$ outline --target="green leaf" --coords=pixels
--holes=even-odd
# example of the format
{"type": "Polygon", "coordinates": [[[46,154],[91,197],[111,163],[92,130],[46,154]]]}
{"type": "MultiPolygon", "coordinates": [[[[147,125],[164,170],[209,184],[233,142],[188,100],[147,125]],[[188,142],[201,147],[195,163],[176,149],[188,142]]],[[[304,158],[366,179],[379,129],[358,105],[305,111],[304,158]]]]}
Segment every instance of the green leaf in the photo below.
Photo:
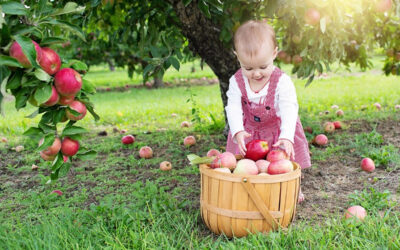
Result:
{"type": "Polygon", "coordinates": [[[308,79],[307,83],[305,85],[306,88],[310,83],[311,85],[311,83],[313,80],[315,75],[313,73],[308,79]]]}
{"type": "Polygon", "coordinates": [[[10,2],[2,3],[1,5],[3,13],[11,15],[27,15],[28,13],[27,9],[22,3],[14,1],[8,1],[10,2]]]}
{"type": "Polygon", "coordinates": [[[155,67],[154,65],[150,64],[149,64],[144,68],[143,72],[143,76],[145,77],[149,75],[151,71],[153,71],[155,67]]]}
{"type": "Polygon", "coordinates": [[[70,126],[72,127],[65,128],[62,133],[62,136],[67,136],[86,133],[89,132],[84,128],[76,126],[70,126]]]}
{"type": "Polygon", "coordinates": [[[42,38],[41,45],[41,46],[48,45],[56,44],[65,42],[66,40],[65,38],[61,37],[47,37],[43,39],[42,38]]]}
{"type": "Polygon", "coordinates": [[[65,117],[66,111],[65,107],[58,110],[59,111],[54,112],[53,119],[53,124],[55,124],[61,122],[61,120],[65,117]]]}
{"type": "Polygon", "coordinates": [[[9,56],[1,55],[0,56],[0,66],[7,66],[23,68],[23,67],[16,59],[9,56]]]}
{"type": "Polygon", "coordinates": [[[97,152],[93,150],[90,150],[88,151],[76,154],[76,156],[78,159],[85,160],[92,160],[96,158],[97,154],[97,152]]]}
{"type": "Polygon", "coordinates": [[[59,176],[62,177],[67,175],[72,165],[71,163],[63,163],[59,169],[59,176]]]}
{"type": "Polygon", "coordinates": [[[16,71],[11,77],[7,84],[6,88],[9,89],[16,89],[21,86],[21,82],[23,74],[23,71],[16,71]]]}
{"type": "Polygon", "coordinates": [[[180,67],[180,63],[179,62],[175,57],[172,56],[168,58],[168,60],[177,71],[179,71],[180,67]]]}
{"type": "Polygon", "coordinates": [[[27,116],[24,117],[26,118],[30,118],[31,119],[35,117],[39,114],[39,109],[37,109],[29,115],[27,116]]]}
{"type": "Polygon", "coordinates": [[[19,90],[15,96],[15,106],[17,110],[18,110],[26,106],[26,102],[28,101],[30,90],[29,88],[23,88],[19,90]]]}
{"type": "Polygon", "coordinates": [[[206,17],[211,18],[211,15],[208,4],[203,0],[199,0],[198,5],[198,6],[201,11],[206,17]]]}
{"type": "Polygon", "coordinates": [[[43,134],[43,130],[39,128],[33,127],[31,127],[22,134],[25,136],[34,136],[43,134]]]}
{"type": "Polygon", "coordinates": [[[98,121],[100,118],[97,113],[94,112],[93,106],[89,105],[86,106],[86,107],[89,112],[90,112],[93,117],[94,117],[95,121],[98,121]]]}
{"type": "Polygon", "coordinates": [[[4,110],[4,106],[5,98],[3,97],[7,96],[6,89],[6,87],[9,75],[10,75],[10,70],[5,66],[0,66],[0,112],[3,117],[5,113],[4,110]]]}
{"type": "Polygon", "coordinates": [[[193,0],[183,0],[184,6],[187,7],[192,1],[193,0]]]}
{"type": "Polygon", "coordinates": [[[41,104],[47,101],[51,97],[52,93],[52,89],[51,85],[46,85],[42,87],[37,89],[34,95],[34,97],[38,104],[41,104]]]}
{"type": "Polygon", "coordinates": [[[88,69],[88,65],[83,62],[78,60],[72,59],[74,60],[70,60],[68,64],[67,63],[66,67],[71,67],[78,71],[87,71],[88,69]]]}
{"type": "Polygon", "coordinates": [[[55,133],[56,129],[56,127],[52,125],[46,124],[44,122],[40,121],[38,125],[40,129],[41,128],[43,131],[43,132],[47,134],[48,133],[55,133]]]}
{"type": "Polygon", "coordinates": [[[201,157],[194,154],[188,154],[187,157],[191,165],[203,164],[207,164],[212,163],[215,158],[216,157],[201,157]]]}
{"type": "Polygon", "coordinates": [[[30,38],[23,36],[17,35],[13,37],[18,43],[21,47],[23,52],[31,64],[32,65],[35,67],[39,68],[39,66],[36,61],[36,56],[37,58],[35,46],[30,38]]]}
{"type": "Polygon", "coordinates": [[[58,10],[54,12],[51,16],[64,15],[64,14],[77,13],[81,13],[85,10],[85,6],[78,6],[78,4],[74,2],[68,2],[64,7],[63,9],[58,10]]]}
{"type": "Polygon", "coordinates": [[[53,19],[49,19],[51,20],[43,21],[43,23],[48,23],[56,25],[59,25],[64,28],[70,31],[76,35],[81,39],[86,42],[85,36],[82,30],[79,26],[75,25],[72,24],[66,21],[53,19]]]}
{"type": "Polygon", "coordinates": [[[34,72],[35,77],[41,81],[48,82],[51,80],[51,76],[43,70],[41,68],[37,68],[34,72]]]}
{"type": "Polygon", "coordinates": [[[36,149],[39,151],[41,151],[48,148],[48,147],[52,145],[55,139],[55,137],[54,133],[49,133],[45,135],[43,143],[36,149]]]}
{"type": "Polygon", "coordinates": [[[82,79],[82,89],[86,92],[90,94],[92,94],[96,93],[96,89],[94,85],[89,81],[85,79],[82,79]]]}
{"type": "Polygon", "coordinates": [[[52,171],[56,171],[59,170],[60,166],[61,168],[64,162],[63,161],[63,156],[61,152],[59,152],[56,157],[52,163],[51,168],[52,171]]]}

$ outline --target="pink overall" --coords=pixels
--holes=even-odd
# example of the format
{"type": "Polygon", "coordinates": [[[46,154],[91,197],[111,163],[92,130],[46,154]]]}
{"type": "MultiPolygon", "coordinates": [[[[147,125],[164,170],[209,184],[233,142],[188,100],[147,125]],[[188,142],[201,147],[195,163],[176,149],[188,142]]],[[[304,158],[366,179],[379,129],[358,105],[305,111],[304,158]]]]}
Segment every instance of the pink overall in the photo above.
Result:
{"type": "MultiPolygon", "coordinates": [[[[246,139],[245,144],[254,139],[259,139],[266,140],[270,147],[279,140],[281,119],[277,116],[274,103],[275,101],[275,93],[278,82],[282,72],[279,68],[275,68],[270,78],[270,82],[266,98],[260,100],[260,103],[253,103],[248,99],[245,87],[245,83],[243,77],[241,69],[240,69],[235,73],[235,77],[241,91],[242,95],[243,122],[245,130],[253,136],[246,139]]],[[[297,120],[294,138],[294,145],[295,157],[294,161],[301,165],[301,169],[311,167],[310,157],[307,139],[306,139],[302,125],[298,116],[297,120]]],[[[234,143],[232,137],[231,132],[229,132],[226,150],[235,154],[240,154],[238,144],[234,143]]]]}

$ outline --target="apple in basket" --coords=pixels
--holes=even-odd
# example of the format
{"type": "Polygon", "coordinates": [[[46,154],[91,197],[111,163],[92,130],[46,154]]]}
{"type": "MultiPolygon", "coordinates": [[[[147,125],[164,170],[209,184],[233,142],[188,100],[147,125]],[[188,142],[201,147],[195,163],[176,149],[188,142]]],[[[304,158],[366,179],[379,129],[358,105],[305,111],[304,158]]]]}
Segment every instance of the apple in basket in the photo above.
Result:
{"type": "Polygon", "coordinates": [[[257,140],[253,140],[246,144],[246,149],[247,149],[246,153],[245,158],[250,159],[254,161],[260,160],[261,159],[265,159],[266,155],[268,154],[269,150],[268,142],[263,140],[255,139],[257,140]]]}
{"type": "Polygon", "coordinates": [[[289,160],[285,159],[281,159],[281,160],[271,162],[268,167],[267,173],[271,175],[282,174],[287,173],[293,171],[294,168],[292,162],[289,160]]]}
{"type": "Polygon", "coordinates": [[[256,164],[253,160],[249,159],[242,159],[237,162],[235,170],[232,172],[235,174],[241,174],[256,175],[259,173],[258,168],[256,164]]]}
{"type": "Polygon", "coordinates": [[[270,163],[270,162],[266,160],[261,159],[257,161],[256,160],[256,165],[259,171],[259,173],[267,173],[268,167],[270,163]]]}
{"type": "Polygon", "coordinates": [[[212,168],[228,168],[232,170],[236,167],[236,159],[234,154],[230,152],[225,152],[216,156],[210,166],[212,168]]]}
{"type": "Polygon", "coordinates": [[[289,159],[289,158],[285,151],[284,151],[280,149],[273,149],[268,153],[267,158],[268,161],[271,162],[277,161],[283,159],[289,159]]]}

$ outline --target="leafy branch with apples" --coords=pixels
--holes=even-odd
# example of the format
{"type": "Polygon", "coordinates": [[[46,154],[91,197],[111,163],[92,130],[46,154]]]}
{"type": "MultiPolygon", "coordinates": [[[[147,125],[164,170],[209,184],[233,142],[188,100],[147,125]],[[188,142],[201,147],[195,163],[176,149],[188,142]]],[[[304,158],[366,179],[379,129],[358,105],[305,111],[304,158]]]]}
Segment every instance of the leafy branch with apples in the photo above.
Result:
{"type": "Polygon", "coordinates": [[[23,134],[39,141],[37,150],[43,160],[51,162],[51,172],[49,182],[67,174],[71,166],[72,159],[89,159],[95,157],[96,151],[88,150],[81,146],[79,141],[84,133],[88,133],[86,129],[74,124],[86,116],[88,110],[97,121],[100,117],[95,113],[93,104],[90,100],[89,96],[95,93],[95,87],[88,81],[83,78],[88,69],[87,65],[79,60],[63,58],[56,51],[63,44],[69,40],[68,35],[75,35],[84,41],[85,37],[80,27],[72,23],[75,14],[82,13],[85,8],[73,2],[69,2],[65,4],[45,1],[41,0],[21,2],[7,1],[0,4],[0,26],[1,30],[0,39],[0,81],[1,85],[0,100],[0,108],[4,116],[4,101],[15,99],[15,108],[19,110],[27,107],[28,103],[38,108],[27,118],[32,118],[41,115],[38,125],[27,129],[23,134]]]}

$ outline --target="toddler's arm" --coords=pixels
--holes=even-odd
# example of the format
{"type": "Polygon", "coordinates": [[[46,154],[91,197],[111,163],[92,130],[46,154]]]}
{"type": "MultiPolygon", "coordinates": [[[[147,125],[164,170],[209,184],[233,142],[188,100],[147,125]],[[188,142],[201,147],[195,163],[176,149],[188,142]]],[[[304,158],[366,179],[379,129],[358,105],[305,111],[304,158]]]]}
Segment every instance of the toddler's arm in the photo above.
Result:
{"type": "Polygon", "coordinates": [[[228,102],[226,107],[225,108],[228,122],[232,137],[233,141],[237,143],[237,141],[236,136],[238,132],[243,131],[244,131],[243,120],[243,113],[241,99],[241,92],[234,76],[230,77],[229,89],[227,92],[228,102]]]}

